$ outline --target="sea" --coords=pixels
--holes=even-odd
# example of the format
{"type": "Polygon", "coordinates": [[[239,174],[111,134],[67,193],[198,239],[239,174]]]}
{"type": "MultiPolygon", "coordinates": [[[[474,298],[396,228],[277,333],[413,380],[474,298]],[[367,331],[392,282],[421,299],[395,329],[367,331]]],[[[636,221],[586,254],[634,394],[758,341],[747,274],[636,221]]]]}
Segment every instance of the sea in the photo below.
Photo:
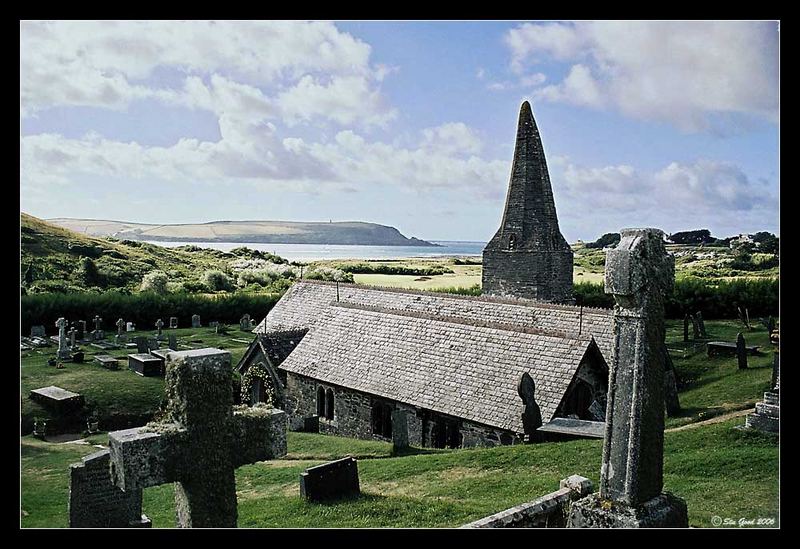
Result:
{"type": "Polygon", "coordinates": [[[459,256],[480,256],[487,242],[459,241],[432,241],[437,247],[405,246],[332,245],[312,244],[291,244],[228,242],[193,242],[149,241],[149,243],[169,247],[189,245],[226,251],[242,246],[275,254],[290,261],[304,261],[334,259],[362,259],[383,260],[413,258],[429,258],[459,256]]]}

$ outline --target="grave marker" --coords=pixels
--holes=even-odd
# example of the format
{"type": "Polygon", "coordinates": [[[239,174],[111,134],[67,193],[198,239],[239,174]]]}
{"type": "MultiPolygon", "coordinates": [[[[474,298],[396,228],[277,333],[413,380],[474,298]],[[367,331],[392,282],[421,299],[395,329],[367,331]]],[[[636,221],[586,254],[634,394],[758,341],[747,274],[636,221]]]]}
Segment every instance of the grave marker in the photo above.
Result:
{"type": "Polygon", "coordinates": [[[126,325],[125,321],[121,318],[120,317],[116,323],[116,325],[118,329],[117,335],[121,336],[123,335],[123,331],[126,325]]]}
{"type": "Polygon", "coordinates": [[[162,328],[164,324],[163,322],[159,317],[155,324],[156,329],[157,327],[157,332],[156,337],[159,339],[163,338],[162,337],[162,328]]]}
{"type": "Polygon", "coordinates": [[[66,323],[65,319],[62,317],[57,320],[55,324],[59,331],[58,336],[58,343],[57,358],[60,360],[65,360],[69,359],[70,355],[70,350],[67,345],[65,331],[66,323]]]}
{"type": "Polygon", "coordinates": [[[45,327],[42,325],[36,325],[31,327],[30,337],[46,337],[45,327]]]}
{"type": "Polygon", "coordinates": [[[741,369],[747,369],[747,350],[744,337],[742,333],[738,333],[736,343],[736,352],[738,368],[741,369]]]}
{"type": "Polygon", "coordinates": [[[172,329],[177,329],[178,327],[178,318],[176,317],[170,317],[170,321],[169,328],[172,329]]]}
{"type": "Polygon", "coordinates": [[[192,315],[192,327],[195,328],[199,328],[201,327],[200,316],[196,314],[192,315]]]}
{"type": "Polygon", "coordinates": [[[360,494],[360,490],[357,465],[357,461],[352,457],[348,457],[330,462],[306,469],[300,476],[300,494],[301,498],[314,502],[322,501],[357,495],[360,494]]]}
{"type": "Polygon", "coordinates": [[[179,527],[236,527],[237,509],[234,470],[237,466],[286,455],[286,416],[284,411],[262,407],[242,407],[234,411],[230,352],[208,348],[193,351],[170,352],[167,359],[166,392],[168,402],[164,421],[143,427],[114,432],[109,434],[112,478],[116,486],[126,491],[175,482],[176,522],[179,527]]]}

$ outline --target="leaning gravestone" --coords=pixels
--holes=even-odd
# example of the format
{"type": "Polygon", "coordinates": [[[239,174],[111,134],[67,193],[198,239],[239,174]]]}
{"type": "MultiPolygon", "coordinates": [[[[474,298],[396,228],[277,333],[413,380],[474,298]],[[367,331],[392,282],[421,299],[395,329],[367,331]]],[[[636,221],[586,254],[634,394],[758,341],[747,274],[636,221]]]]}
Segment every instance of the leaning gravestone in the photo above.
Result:
{"type": "Polygon", "coordinates": [[[199,328],[201,327],[200,316],[196,314],[192,316],[192,328],[199,328]]]}
{"type": "Polygon", "coordinates": [[[142,513],[142,489],[122,491],[112,483],[110,473],[110,453],[107,448],[82,458],[81,462],[70,465],[69,514],[69,527],[74,528],[106,528],[151,527],[151,520],[142,513]]]}
{"type": "Polygon", "coordinates": [[[234,470],[239,466],[286,455],[286,415],[284,411],[262,407],[241,407],[234,411],[230,353],[217,349],[206,349],[168,353],[166,373],[166,389],[167,405],[163,420],[143,427],[109,433],[112,479],[117,487],[126,491],[175,482],[176,521],[178,527],[236,527],[237,509],[234,470]]]}
{"type": "Polygon", "coordinates": [[[614,345],[609,374],[609,387],[599,495],[594,494],[576,502],[571,507],[569,525],[574,527],[688,527],[687,507],[682,499],[663,493],[664,382],[665,360],[663,348],[665,339],[664,300],[674,283],[674,258],[666,253],[663,232],[657,229],[623,229],[618,247],[608,252],[605,275],[605,291],[614,295],[614,345]]]}
{"type": "Polygon", "coordinates": [[[306,469],[300,476],[300,492],[301,498],[315,502],[341,498],[360,494],[357,461],[352,457],[348,457],[306,469]]]}
{"type": "Polygon", "coordinates": [[[741,369],[747,369],[747,350],[745,341],[744,337],[742,333],[738,333],[736,343],[736,352],[738,368],[741,369]]]}

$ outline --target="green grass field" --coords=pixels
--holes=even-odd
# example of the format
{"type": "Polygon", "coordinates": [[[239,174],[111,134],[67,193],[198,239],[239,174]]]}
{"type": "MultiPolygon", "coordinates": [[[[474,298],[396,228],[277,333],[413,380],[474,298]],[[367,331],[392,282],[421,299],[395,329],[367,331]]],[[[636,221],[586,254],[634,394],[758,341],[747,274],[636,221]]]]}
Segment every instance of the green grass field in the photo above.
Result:
{"type": "MultiPolygon", "coordinates": [[[[556,490],[560,479],[578,473],[598,482],[602,441],[594,439],[481,449],[449,450],[418,450],[393,458],[389,444],[302,433],[288,433],[288,454],[284,459],[253,464],[236,470],[240,527],[454,527],[556,490]],[[306,503],[299,498],[299,475],[306,467],[347,455],[358,458],[362,497],[322,505],[306,503]]],[[[734,519],[778,518],[778,446],[774,437],[733,429],[744,422],[743,416],[705,425],[697,422],[735,409],[750,408],[768,387],[771,374],[771,348],[764,327],[745,333],[748,344],[761,345],[766,354],[749,358],[750,369],[739,371],[734,357],[708,359],[703,352],[672,357],[685,386],[680,393],[684,414],[667,420],[668,429],[696,423],[687,429],[665,432],[665,489],[687,499],[691,526],[711,527],[711,516],[734,519]]],[[[21,437],[22,527],[67,527],[68,466],[107,442],[107,434],[87,438],[88,444],[44,442],[29,436],[21,437]]],[[[157,378],[142,378],[125,369],[110,372],[92,364],[70,365],[62,371],[37,363],[35,355],[22,358],[23,414],[44,413],[26,398],[29,388],[53,384],[77,391],[104,404],[107,410],[155,409],[162,398],[163,381],[157,378]]],[[[227,337],[213,334],[211,328],[176,330],[183,345],[224,347],[232,352],[235,363],[245,348],[249,334],[233,330],[227,337]]],[[[173,486],[169,485],[145,489],[144,509],[156,527],[174,527],[173,486]]],[[[732,340],[741,328],[736,322],[706,320],[706,329],[714,339],[732,340]]],[[[668,321],[668,346],[682,347],[682,321],[668,321]]]]}

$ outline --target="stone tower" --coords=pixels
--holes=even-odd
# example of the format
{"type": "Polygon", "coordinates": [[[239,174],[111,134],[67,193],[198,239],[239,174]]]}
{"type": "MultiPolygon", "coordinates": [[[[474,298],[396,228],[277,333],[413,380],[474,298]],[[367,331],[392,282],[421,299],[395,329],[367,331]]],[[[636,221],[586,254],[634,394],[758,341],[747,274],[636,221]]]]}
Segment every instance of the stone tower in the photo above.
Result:
{"type": "Polygon", "coordinates": [[[500,228],[483,250],[482,290],[484,294],[527,298],[560,303],[573,303],[573,252],[560,231],[545,157],[539,133],[529,104],[526,100],[521,106],[511,176],[500,228]]]}

